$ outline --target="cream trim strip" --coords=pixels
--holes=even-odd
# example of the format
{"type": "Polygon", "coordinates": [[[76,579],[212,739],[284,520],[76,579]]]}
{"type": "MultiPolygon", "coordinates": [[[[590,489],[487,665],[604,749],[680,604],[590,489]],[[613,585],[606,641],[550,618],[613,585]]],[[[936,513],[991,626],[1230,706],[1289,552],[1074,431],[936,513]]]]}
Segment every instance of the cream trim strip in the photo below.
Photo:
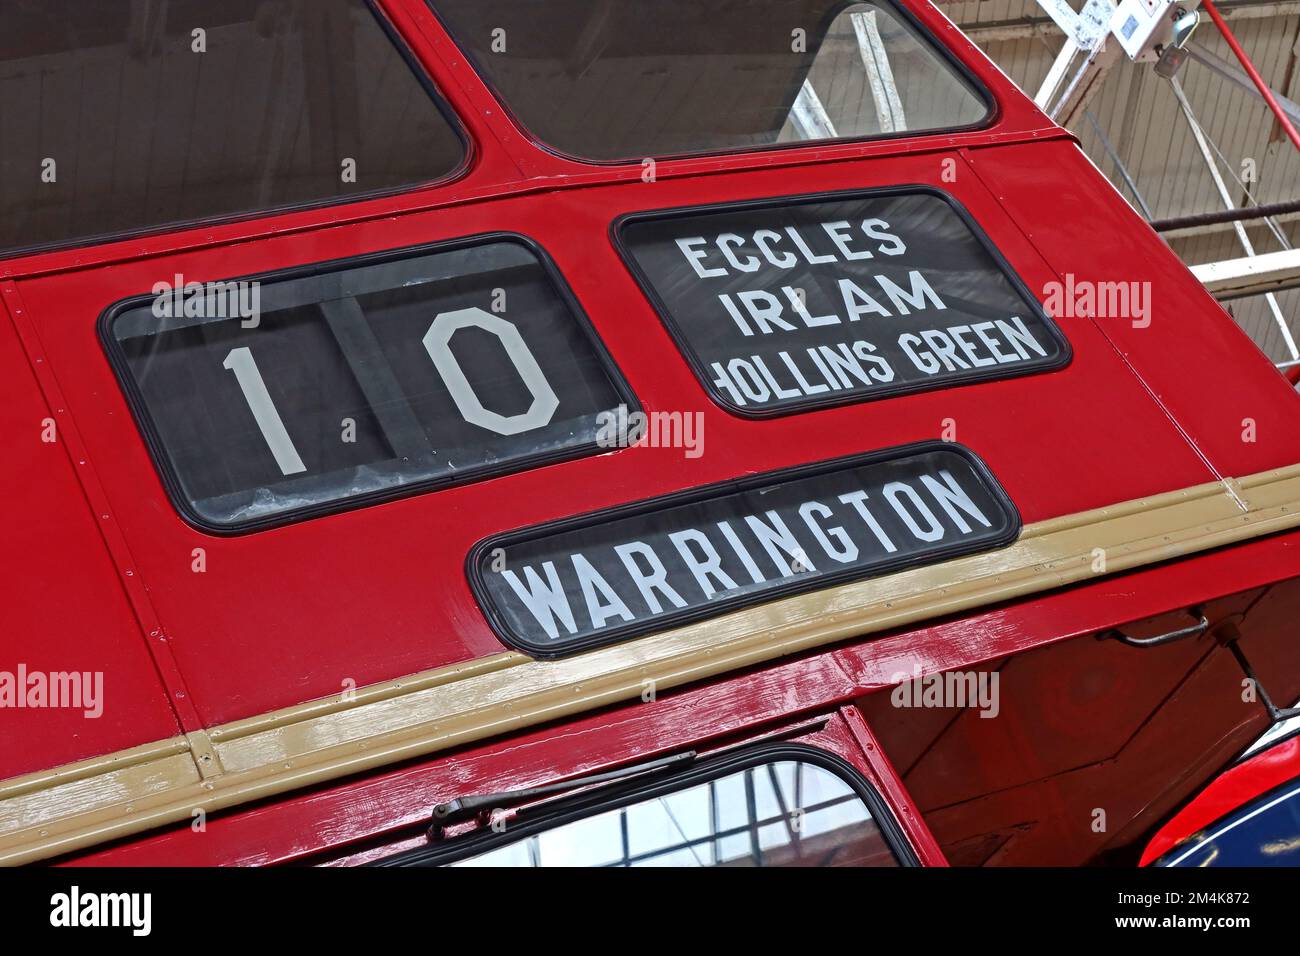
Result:
{"type": "Polygon", "coordinates": [[[647,680],[662,690],[801,651],[1094,578],[1094,549],[1105,550],[1107,575],[1300,526],[1300,464],[1232,481],[1216,482],[1028,525],[1017,542],[1006,548],[788,598],[558,661],[537,661],[516,653],[502,653],[358,690],[352,697],[319,700],[209,729],[203,740],[171,739],[0,783],[0,863],[17,864],[46,858],[191,818],[194,810],[214,811],[639,697],[647,680]]]}

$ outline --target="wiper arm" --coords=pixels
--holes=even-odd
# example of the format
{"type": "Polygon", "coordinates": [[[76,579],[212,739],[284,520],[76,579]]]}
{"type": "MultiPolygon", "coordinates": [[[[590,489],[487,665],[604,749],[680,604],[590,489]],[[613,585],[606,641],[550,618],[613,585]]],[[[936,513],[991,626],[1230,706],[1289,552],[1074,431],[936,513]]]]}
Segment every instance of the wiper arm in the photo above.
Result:
{"type": "Polygon", "coordinates": [[[626,780],[687,765],[696,758],[696,752],[692,750],[640,764],[615,770],[533,787],[493,793],[457,797],[433,806],[429,839],[440,839],[444,827],[470,819],[488,811],[508,808],[535,798],[573,790],[592,785],[626,780]]]}

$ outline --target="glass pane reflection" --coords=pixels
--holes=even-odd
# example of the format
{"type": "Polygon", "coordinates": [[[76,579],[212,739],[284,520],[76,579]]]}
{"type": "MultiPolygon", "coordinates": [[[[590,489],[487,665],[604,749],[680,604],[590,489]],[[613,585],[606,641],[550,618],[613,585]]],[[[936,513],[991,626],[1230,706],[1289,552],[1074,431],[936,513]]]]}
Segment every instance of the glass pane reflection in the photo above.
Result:
{"type": "Polygon", "coordinates": [[[793,760],[781,760],[748,768],[672,793],[644,800],[555,827],[455,862],[453,866],[559,867],[574,866],[899,866],[898,862],[859,794],[837,775],[814,764],[793,760]]]}
{"type": "Polygon", "coordinates": [[[985,100],[889,2],[853,3],[846,0],[731,0],[725,3],[702,3],[698,0],[606,0],[550,0],[525,4],[516,0],[431,0],[435,9],[509,108],[538,139],[561,152],[594,161],[641,161],[643,157],[743,149],[804,141],[902,135],[976,125],[989,114],[985,100]]]}

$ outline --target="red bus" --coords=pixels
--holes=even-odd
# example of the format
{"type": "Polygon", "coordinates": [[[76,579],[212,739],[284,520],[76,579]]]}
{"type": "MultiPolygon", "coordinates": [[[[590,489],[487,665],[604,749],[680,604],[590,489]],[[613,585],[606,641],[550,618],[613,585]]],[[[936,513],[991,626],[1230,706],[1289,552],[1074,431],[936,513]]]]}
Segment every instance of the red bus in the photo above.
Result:
{"type": "Polygon", "coordinates": [[[9,864],[912,865],[1134,865],[1157,829],[1300,695],[1300,397],[1057,126],[926,0],[606,0],[242,0],[222,4],[35,1],[7,4],[0,40],[0,346],[4,600],[0,604],[0,859],[9,864]]]}

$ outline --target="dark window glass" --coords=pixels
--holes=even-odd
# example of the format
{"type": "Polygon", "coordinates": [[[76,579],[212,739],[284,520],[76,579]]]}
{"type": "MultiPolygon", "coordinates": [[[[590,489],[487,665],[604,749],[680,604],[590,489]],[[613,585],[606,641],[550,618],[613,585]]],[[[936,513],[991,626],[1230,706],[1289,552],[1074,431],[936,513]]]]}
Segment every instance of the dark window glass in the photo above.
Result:
{"type": "Polygon", "coordinates": [[[766,415],[1059,368],[1070,360],[1069,346],[1046,313],[969,219],[943,195],[902,187],[869,193],[759,202],[631,217],[618,228],[620,245],[703,384],[721,405],[741,415],[766,415]]]}
{"type": "Polygon", "coordinates": [[[5,0],[0,33],[0,249],[24,248],[381,191],[446,177],[463,163],[464,143],[365,0],[153,0],[5,0]]]}
{"type": "Polygon", "coordinates": [[[432,5],[520,121],[545,144],[570,155],[600,161],[634,160],[650,156],[743,149],[810,140],[891,136],[976,125],[988,116],[987,100],[888,2],[852,3],[841,0],[654,0],[431,0],[432,5]]]}
{"type": "Polygon", "coordinates": [[[1203,833],[1166,854],[1156,865],[1187,867],[1250,867],[1279,866],[1294,867],[1300,865],[1300,781],[1293,781],[1286,786],[1245,805],[1206,829],[1203,833]]]}
{"type": "Polygon", "coordinates": [[[187,285],[181,276],[117,310],[108,323],[107,341],[178,502],[198,525],[216,528],[246,528],[321,510],[347,499],[387,497],[410,486],[449,483],[595,448],[601,416],[629,401],[594,335],[557,277],[523,240],[493,239],[295,277],[187,285]]]}
{"type": "Polygon", "coordinates": [[[834,772],[810,761],[783,759],[760,763],[687,787],[586,816],[458,859],[450,865],[506,867],[639,866],[673,867],[832,866],[896,867],[900,864],[858,789],[834,772]]]}

